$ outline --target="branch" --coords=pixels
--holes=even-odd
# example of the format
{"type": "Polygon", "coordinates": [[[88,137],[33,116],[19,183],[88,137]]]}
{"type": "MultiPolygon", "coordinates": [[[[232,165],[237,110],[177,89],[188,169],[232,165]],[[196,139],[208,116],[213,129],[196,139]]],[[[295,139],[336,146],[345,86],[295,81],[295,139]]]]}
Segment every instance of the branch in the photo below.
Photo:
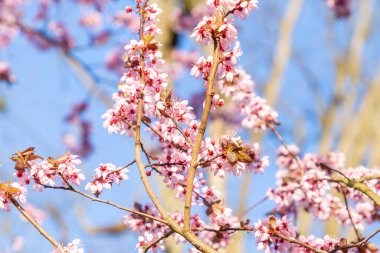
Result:
{"type": "Polygon", "coordinates": [[[133,165],[136,161],[134,160],[132,161],[128,164],[120,167],[116,169],[117,170],[111,172],[106,175],[106,177],[107,177],[115,173],[121,172],[123,170],[133,165]]]}
{"type": "Polygon", "coordinates": [[[338,170],[333,168],[325,163],[320,163],[319,165],[324,168],[330,170],[339,174],[345,178],[349,180],[350,180],[345,174],[338,170]]]}
{"type": "Polygon", "coordinates": [[[331,178],[331,181],[344,184],[346,186],[353,189],[357,190],[361,192],[371,199],[379,208],[380,206],[380,196],[379,196],[366,185],[357,181],[353,179],[349,179],[342,177],[336,177],[336,176],[331,178]]]}
{"type": "Polygon", "coordinates": [[[280,234],[276,233],[273,235],[275,236],[291,243],[296,244],[297,244],[312,251],[316,253],[328,253],[327,251],[321,250],[313,247],[297,239],[290,238],[280,234]]]}
{"type": "Polygon", "coordinates": [[[266,196],[264,197],[256,203],[250,207],[243,211],[243,213],[241,215],[242,217],[246,215],[247,213],[251,211],[258,206],[263,203],[270,198],[267,196],[266,196]]]}
{"type": "MultiPolygon", "coordinates": [[[[170,218],[166,210],[162,207],[147,178],[145,171],[145,167],[142,161],[141,156],[142,145],[141,142],[141,127],[143,115],[144,94],[143,91],[140,92],[138,99],[137,120],[135,127],[135,157],[136,163],[138,167],[141,179],[142,182],[145,188],[147,193],[152,201],[154,205],[165,220],[167,220],[170,218]]],[[[146,0],[144,4],[139,7],[140,15],[140,26],[139,31],[140,39],[143,39],[143,30],[145,21],[144,16],[144,10],[147,5],[148,0],[146,0]]],[[[145,87],[145,59],[143,50],[140,53],[141,82],[145,87]]]]}
{"type": "Polygon", "coordinates": [[[280,142],[282,146],[284,146],[287,151],[290,155],[296,162],[299,168],[303,171],[304,171],[304,167],[302,165],[300,158],[292,152],[291,151],[286,143],[280,134],[277,130],[272,124],[268,124],[268,126],[278,139],[280,142]]]}
{"type": "Polygon", "coordinates": [[[361,237],[356,227],[354,222],[350,211],[349,208],[347,197],[345,192],[344,191],[343,187],[340,187],[341,190],[343,195],[345,206],[348,213],[351,224],[354,230],[358,241],[359,241],[361,237]]]}
{"type": "Polygon", "coordinates": [[[335,249],[328,252],[331,253],[341,250],[343,250],[357,247],[359,248],[366,244],[372,238],[377,234],[380,232],[380,228],[378,229],[372,233],[366,238],[356,243],[351,244],[339,247],[338,247],[335,249]]]}
{"type": "Polygon", "coordinates": [[[68,186],[69,187],[61,187],[44,185],[40,184],[45,188],[52,189],[59,189],[74,192],[78,194],[95,202],[98,202],[110,205],[119,209],[125,211],[151,219],[164,224],[167,225],[166,221],[157,217],[155,217],[145,213],[137,211],[133,209],[127,208],[107,200],[99,199],[101,198],[94,197],[84,192],[78,190],[73,187],[63,176],[62,178],[68,186]]]}
{"type": "Polygon", "coordinates": [[[7,197],[23,216],[39,231],[41,235],[45,237],[56,249],[61,249],[61,245],[53,238],[36,222],[23,208],[13,196],[10,195],[12,194],[6,194],[8,195],[7,197]]]}
{"type": "Polygon", "coordinates": [[[186,192],[186,197],[184,211],[184,226],[185,230],[190,231],[190,224],[191,208],[192,196],[193,184],[195,176],[198,163],[198,157],[200,149],[203,139],[207,125],[209,112],[210,112],[212,104],[213,92],[213,85],[216,74],[217,69],[220,62],[219,49],[220,51],[220,41],[217,36],[214,40],[214,44],[213,61],[210,73],[208,77],[208,83],[207,90],[206,99],[200,125],[199,130],[197,134],[196,141],[193,147],[192,152],[192,157],[190,162],[189,175],[188,173],[186,192]]]}
{"type": "Polygon", "coordinates": [[[77,76],[83,75],[88,80],[83,80],[83,84],[88,91],[106,105],[112,105],[112,101],[109,97],[99,86],[100,78],[92,71],[90,67],[77,57],[72,54],[69,50],[65,49],[60,41],[50,37],[46,34],[40,31],[34,29],[20,22],[16,22],[12,24],[19,27],[21,31],[27,34],[31,34],[38,37],[59,50],[76,72],[77,76]]]}
{"type": "Polygon", "coordinates": [[[173,231],[169,231],[169,232],[158,238],[152,242],[147,246],[145,247],[144,252],[145,253],[147,253],[151,247],[152,247],[156,244],[160,242],[162,240],[168,237],[172,234],[173,234],[173,231]]]}
{"type": "MultiPolygon", "coordinates": [[[[144,94],[143,91],[139,95],[138,100],[137,119],[135,127],[135,157],[136,161],[139,171],[141,180],[145,188],[148,195],[160,214],[165,220],[170,228],[175,232],[181,235],[191,243],[194,247],[203,252],[210,253],[216,253],[216,250],[215,250],[197,237],[192,231],[187,229],[183,229],[178,223],[171,219],[171,218],[167,212],[163,207],[159,201],[150,184],[147,178],[145,171],[145,166],[142,161],[141,156],[142,147],[141,140],[141,127],[143,115],[144,94]]],[[[144,38],[143,37],[143,31],[145,19],[144,18],[144,9],[149,1],[146,0],[142,7],[140,5],[140,27],[139,31],[140,39],[144,38]]],[[[144,52],[140,52],[141,83],[145,85],[145,63],[144,52]]],[[[202,141],[206,123],[205,123],[203,127],[203,133],[200,137],[199,145],[196,154],[193,164],[197,164],[197,158],[201,142],[202,141]]],[[[211,107],[212,89],[212,81],[209,96],[211,96],[209,103],[209,111],[211,107]]],[[[214,66],[214,77],[215,75],[217,66],[214,66]]],[[[206,117],[203,121],[207,122],[208,112],[206,117]]],[[[219,49],[219,41],[217,44],[217,49],[219,49]]],[[[189,217],[188,217],[190,222],[190,215],[189,217]]]]}

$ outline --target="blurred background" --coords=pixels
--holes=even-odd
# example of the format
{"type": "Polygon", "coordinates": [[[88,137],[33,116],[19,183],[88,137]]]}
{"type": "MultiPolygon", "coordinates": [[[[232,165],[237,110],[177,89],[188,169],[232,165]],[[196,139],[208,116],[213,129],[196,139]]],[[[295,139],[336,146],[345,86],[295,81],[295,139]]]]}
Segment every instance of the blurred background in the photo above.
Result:
{"type": "MultiPolygon", "coordinates": [[[[102,125],[101,115],[113,104],[111,98],[122,72],[122,48],[130,39],[136,39],[136,21],[124,12],[125,5],[135,5],[132,0],[0,0],[0,182],[6,182],[12,178],[14,164],[8,159],[17,149],[21,151],[33,145],[41,156],[57,157],[69,150],[80,155],[83,162],[80,167],[89,181],[95,168],[101,163],[109,162],[122,166],[133,160],[133,140],[127,136],[109,135],[102,125]]],[[[380,15],[380,2],[376,0],[262,0],[256,10],[244,21],[237,21],[243,54],[239,63],[255,80],[257,93],[261,95],[280,113],[278,130],[288,144],[297,144],[303,154],[310,152],[324,155],[331,151],[345,152],[348,168],[362,164],[369,167],[378,167],[380,163],[380,15]]],[[[122,222],[123,212],[106,205],[94,203],[68,192],[46,189],[41,193],[29,190],[28,202],[44,213],[43,227],[59,241],[65,244],[79,237],[87,252],[136,252],[137,235],[125,228],[122,222]]],[[[160,38],[175,94],[183,99],[188,99],[198,113],[204,92],[201,82],[189,76],[189,66],[201,55],[208,54],[209,50],[196,45],[188,36],[205,11],[203,0],[155,0],[165,10],[160,17],[163,33],[160,38]]],[[[222,180],[209,176],[209,180],[225,193],[225,203],[233,209],[235,215],[255,221],[265,216],[274,207],[272,202],[263,200],[267,188],[275,186],[276,150],[281,145],[271,132],[261,135],[239,130],[240,134],[255,141],[261,141],[264,156],[269,154],[271,165],[264,175],[233,177],[222,180]]],[[[16,211],[0,214],[0,252],[49,252],[53,248],[31,225],[23,221],[16,211]]],[[[131,208],[134,202],[149,203],[136,168],[130,167],[130,180],[105,193],[100,196],[131,208]]],[[[315,222],[306,214],[301,213],[295,222],[301,233],[321,236],[326,233],[335,236],[352,234],[351,228],[338,227],[332,218],[325,223],[315,222]]],[[[213,114],[207,134],[216,138],[226,132],[237,130],[236,120],[226,112],[213,114]]],[[[257,252],[253,235],[241,233],[235,236],[234,241],[224,252],[257,252]]],[[[170,210],[182,209],[182,203],[174,200],[173,193],[165,189],[158,177],[151,180],[165,206],[170,210]]],[[[166,252],[182,252],[187,246],[177,245],[168,239],[166,252]]],[[[153,144],[149,149],[154,150],[154,144],[147,133],[144,139],[153,144]]],[[[373,242],[380,242],[380,237],[374,237],[373,242]]]]}

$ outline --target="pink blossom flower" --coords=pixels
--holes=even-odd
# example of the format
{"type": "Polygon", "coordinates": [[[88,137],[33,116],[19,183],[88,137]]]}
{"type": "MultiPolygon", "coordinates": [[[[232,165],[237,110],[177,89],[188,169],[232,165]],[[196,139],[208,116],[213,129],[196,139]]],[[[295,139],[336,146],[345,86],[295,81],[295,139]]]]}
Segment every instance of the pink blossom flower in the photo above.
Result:
{"type": "Polygon", "coordinates": [[[9,64],[5,62],[0,62],[0,82],[3,81],[7,83],[12,83],[16,81],[16,79],[14,75],[12,73],[9,64]]]}
{"type": "Polygon", "coordinates": [[[99,28],[102,23],[102,17],[100,13],[95,11],[93,12],[85,13],[80,20],[80,24],[85,27],[92,28],[99,28]]]}
{"type": "Polygon", "coordinates": [[[51,252],[52,253],[83,253],[85,252],[83,248],[80,246],[82,246],[80,240],[81,239],[74,239],[73,241],[66,246],[61,248],[62,249],[56,249],[51,252]]]}
{"type": "Polygon", "coordinates": [[[79,160],[77,155],[73,155],[69,153],[68,153],[63,156],[58,159],[57,158],[58,164],[57,172],[61,174],[67,181],[71,181],[73,184],[79,186],[81,181],[85,179],[85,177],[76,166],[82,163],[81,162],[80,158],[79,160]]]}
{"type": "Polygon", "coordinates": [[[126,168],[120,167],[122,168],[116,168],[116,166],[110,163],[105,163],[107,164],[101,164],[96,170],[95,168],[95,173],[93,176],[93,181],[88,183],[85,188],[86,190],[90,190],[95,196],[99,196],[102,193],[103,189],[111,189],[114,182],[116,182],[116,184],[121,184],[119,183],[123,180],[127,180],[130,178],[124,173],[128,173],[128,169],[126,168]]]}
{"type": "Polygon", "coordinates": [[[276,236],[276,234],[279,234],[289,238],[295,238],[296,234],[294,227],[290,223],[286,216],[282,217],[282,219],[274,218],[276,217],[272,216],[267,219],[263,220],[258,220],[258,222],[254,224],[255,235],[257,244],[257,250],[263,250],[267,253],[272,252],[277,252],[284,253],[290,251],[291,244],[287,241],[283,240],[276,236]]]}

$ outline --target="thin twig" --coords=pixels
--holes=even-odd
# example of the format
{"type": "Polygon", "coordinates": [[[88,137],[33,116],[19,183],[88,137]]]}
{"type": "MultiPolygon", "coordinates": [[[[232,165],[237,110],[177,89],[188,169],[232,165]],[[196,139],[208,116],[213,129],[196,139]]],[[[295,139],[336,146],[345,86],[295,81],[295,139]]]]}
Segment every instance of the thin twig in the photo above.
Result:
{"type": "Polygon", "coordinates": [[[158,238],[152,242],[144,248],[144,253],[147,253],[149,250],[151,248],[162,240],[168,237],[175,232],[173,231],[168,231],[170,232],[166,233],[162,236],[158,238]]]}
{"type": "Polygon", "coordinates": [[[304,171],[304,167],[302,166],[301,159],[295,154],[291,151],[286,143],[280,134],[277,130],[272,124],[268,124],[268,126],[275,135],[280,142],[283,147],[284,145],[284,147],[290,155],[296,162],[299,168],[303,171],[304,171]]]}
{"type": "Polygon", "coordinates": [[[106,178],[111,175],[115,173],[121,172],[123,170],[133,165],[136,161],[137,160],[133,160],[133,161],[126,165],[122,166],[118,168],[114,171],[111,172],[106,175],[106,178]]]}
{"type": "Polygon", "coordinates": [[[297,244],[312,251],[316,253],[328,253],[327,251],[321,250],[313,247],[299,240],[294,238],[290,238],[278,233],[275,233],[274,236],[275,236],[291,243],[296,244],[297,244]]]}
{"type": "Polygon", "coordinates": [[[323,162],[319,164],[320,166],[324,168],[335,172],[339,174],[345,178],[349,180],[350,180],[344,173],[338,170],[333,168],[325,163],[324,164],[323,162]]]}
{"type": "Polygon", "coordinates": [[[335,249],[329,251],[329,253],[333,253],[337,251],[342,250],[353,248],[359,247],[357,248],[359,248],[366,244],[372,238],[377,234],[380,232],[380,228],[378,229],[372,233],[366,238],[356,243],[351,244],[339,247],[338,247],[335,249]]]}
{"type": "Polygon", "coordinates": [[[270,198],[267,196],[266,196],[253,205],[245,210],[241,215],[243,217],[249,212],[258,206],[263,203],[270,198]]]}
{"type": "Polygon", "coordinates": [[[101,198],[94,197],[84,192],[80,191],[76,189],[63,177],[62,178],[68,186],[67,187],[59,186],[52,186],[44,185],[40,184],[45,188],[52,189],[59,189],[74,192],[78,194],[95,202],[98,202],[106,204],[112,206],[121,210],[136,214],[156,221],[164,224],[167,225],[166,221],[160,218],[132,209],[122,206],[107,200],[99,199],[101,198]]]}
{"type": "Polygon", "coordinates": [[[349,208],[347,197],[345,192],[344,191],[343,187],[340,187],[343,197],[346,209],[348,213],[351,224],[354,230],[358,241],[362,238],[361,237],[356,227],[354,222],[350,211],[349,208]]]}

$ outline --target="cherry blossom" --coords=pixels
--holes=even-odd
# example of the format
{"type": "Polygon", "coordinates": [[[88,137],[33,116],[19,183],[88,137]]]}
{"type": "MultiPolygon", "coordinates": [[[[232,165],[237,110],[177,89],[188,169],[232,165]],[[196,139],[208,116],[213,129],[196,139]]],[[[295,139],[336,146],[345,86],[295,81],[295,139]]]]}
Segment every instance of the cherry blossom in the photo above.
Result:
{"type": "MultiPolygon", "coordinates": [[[[241,230],[256,238],[257,249],[267,252],[312,252],[311,248],[330,252],[343,245],[345,239],[299,235],[288,218],[296,216],[302,209],[322,221],[332,216],[343,226],[352,226],[357,234],[358,242],[365,227],[378,219],[379,208],[373,198],[380,195],[377,170],[363,167],[346,168],[344,154],[331,152],[324,156],[311,153],[302,154],[300,149],[294,145],[286,146],[282,138],[277,135],[282,145],[277,152],[276,166],[277,170],[275,187],[267,190],[266,197],[276,204],[270,215],[249,226],[250,220],[242,220],[228,204],[220,190],[209,182],[212,175],[223,178],[230,174],[241,177],[251,173],[264,173],[269,165],[269,157],[263,154],[259,143],[245,141],[244,136],[249,131],[259,132],[269,128],[275,133],[279,115],[265,100],[256,93],[252,77],[238,65],[243,52],[238,37],[238,30],[235,24],[238,18],[244,19],[254,10],[258,8],[258,0],[207,0],[204,11],[194,10],[192,14],[176,9],[174,17],[179,19],[172,29],[176,32],[190,31],[190,36],[196,43],[213,49],[213,55],[183,54],[176,50],[171,57],[179,62],[172,64],[165,62],[158,36],[162,32],[158,25],[162,11],[157,4],[148,1],[136,0],[136,7],[129,6],[113,15],[110,20],[115,25],[128,28],[137,35],[123,47],[114,47],[106,57],[106,67],[121,75],[112,98],[113,103],[102,116],[104,128],[110,133],[130,136],[135,139],[136,159],[128,165],[117,167],[111,163],[102,163],[96,168],[91,180],[85,186],[96,198],[76,189],[86,177],[78,167],[81,163],[80,157],[69,152],[57,158],[44,158],[35,154],[34,148],[18,151],[10,159],[15,162],[14,175],[18,182],[0,183],[0,208],[8,212],[15,201],[26,204],[27,187],[32,184],[34,189],[41,191],[45,188],[62,189],[78,193],[87,198],[129,211],[124,217],[124,224],[131,230],[137,233],[136,248],[139,252],[165,250],[164,241],[170,234],[178,244],[189,242],[198,249],[191,248],[190,252],[200,252],[201,246],[209,248],[208,252],[225,248],[232,242],[233,235],[241,230]],[[98,198],[104,189],[110,190],[128,178],[128,167],[136,162],[144,185],[153,203],[143,204],[135,203],[133,210],[98,198]],[[206,99],[196,103],[175,97],[175,92],[168,87],[182,69],[189,68],[189,74],[202,81],[206,99]],[[186,201],[184,211],[166,212],[150,189],[148,177],[154,173],[174,194],[177,199],[186,201]],[[236,118],[238,131],[226,133],[214,139],[207,129],[208,113],[213,117],[224,110],[236,118]],[[151,137],[156,149],[145,149],[140,138],[142,130],[151,137]],[[196,108],[203,105],[202,118],[198,117],[196,108]],[[364,184],[365,190],[356,189],[354,184],[364,184]],[[185,212],[194,206],[193,212],[185,212]],[[177,65],[178,69],[170,70],[177,65]]],[[[23,14],[18,8],[26,2],[5,0],[0,3],[0,47],[6,47],[18,32],[24,33],[32,44],[41,49],[58,48],[66,58],[73,60],[73,50],[80,47],[64,22],[49,19],[49,9],[53,2],[41,0],[35,20],[48,24],[46,34],[21,25],[17,21],[23,14]]],[[[78,3],[88,7],[78,21],[86,29],[92,39],[91,46],[105,44],[112,36],[112,31],[104,28],[102,13],[109,1],[87,0],[77,0],[78,3]]],[[[75,106],[66,120],[72,124],[79,124],[84,133],[82,137],[83,147],[79,147],[71,135],[66,135],[66,142],[73,152],[83,155],[82,150],[89,147],[88,137],[90,130],[89,123],[80,117],[87,106],[85,102],[75,106]]],[[[349,1],[328,0],[327,4],[334,9],[337,18],[349,15],[349,1]]],[[[63,247],[58,247],[53,252],[83,253],[79,238],[63,247]]],[[[11,83],[14,79],[7,63],[0,63],[0,80],[11,83]]],[[[44,214],[27,203],[25,211],[40,223],[44,214]]],[[[34,224],[41,233],[42,228],[34,224]]]]}
{"type": "Polygon", "coordinates": [[[98,12],[92,12],[90,13],[86,13],[80,20],[80,24],[85,27],[94,28],[98,28],[102,23],[102,17],[100,13],[98,12]]]}
{"type": "Polygon", "coordinates": [[[333,10],[336,18],[345,18],[349,16],[350,16],[351,12],[350,5],[350,0],[326,0],[327,5],[333,10]]]}
{"type": "Polygon", "coordinates": [[[34,148],[30,148],[24,151],[16,153],[12,158],[16,161],[17,171],[13,174],[17,178],[20,185],[24,186],[28,185],[32,182],[34,183],[33,188],[42,191],[45,185],[46,186],[56,187],[56,180],[60,178],[62,185],[66,186],[66,182],[69,182],[75,185],[79,186],[81,181],[85,179],[84,174],[77,167],[81,162],[77,155],[67,153],[60,157],[54,159],[50,157],[46,159],[41,159],[43,158],[34,154],[34,148]],[[21,164],[17,166],[17,162],[21,164]]]}
{"type": "Polygon", "coordinates": [[[2,209],[6,211],[10,211],[11,209],[11,201],[10,197],[20,201],[22,203],[26,203],[27,188],[23,186],[16,182],[9,182],[6,184],[0,182],[0,209],[2,209]]]}
{"type": "Polygon", "coordinates": [[[119,185],[122,180],[128,180],[129,176],[125,174],[129,171],[128,170],[127,168],[116,168],[116,166],[110,163],[105,163],[107,164],[101,164],[96,170],[95,168],[95,173],[93,176],[93,180],[86,185],[86,190],[90,190],[94,195],[98,196],[102,193],[103,189],[111,189],[114,182],[115,183],[119,185]]]}
{"type": "Polygon", "coordinates": [[[80,239],[74,239],[73,241],[66,246],[61,249],[56,249],[51,252],[52,253],[83,253],[85,252],[83,248],[82,247],[80,239]]]}
{"type": "Polygon", "coordinates": [[[12,83],[14,83],[16,80],[15,76],[12,74],[11,69],[8,63],[4,62],[0,62],[0,81],[3,81],[9,84],[12,83]]]}
{"type": "Polygon", "coordinates": [[[263,220],[258,220],[258,222],[254,224],[254,229],[255,231],[254,236],[256,237],[257,247],[258,250],[263,250],[267,253],[272,252],[290,252],[291,244],[287,241],[283,240],[275,235],[281,235],[290,238],[294,238],[296,234],[295,229],[291,224],[287,217],[285,216],[279,219],[272,216],[267,219],[263,220]]]}

